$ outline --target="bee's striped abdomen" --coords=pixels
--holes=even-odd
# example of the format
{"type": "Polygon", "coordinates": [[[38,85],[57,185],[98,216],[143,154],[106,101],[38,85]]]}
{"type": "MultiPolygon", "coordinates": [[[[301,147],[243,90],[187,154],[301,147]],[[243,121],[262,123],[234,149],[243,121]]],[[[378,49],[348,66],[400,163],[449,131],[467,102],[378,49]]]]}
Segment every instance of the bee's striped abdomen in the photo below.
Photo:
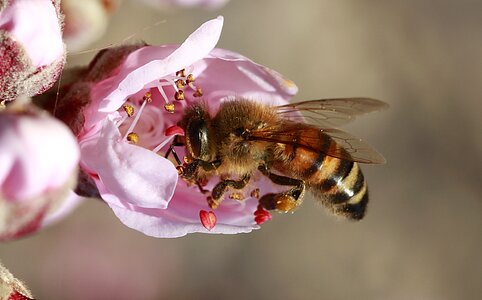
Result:
{"type": "Polygon", "coordinates": [[[351,219],[358,220],[364,216],[368,199],[367,185],[358,164],[350,160],[350,155],[337,145],[331,137],[318,128],[303,124],[294,124],[299,127],[292,136],[290,143],[278,144],[276,159],[272,165],[274,169],[290,177],[303,180],[310,191],[329,209],[335,214],[351,219]],[[329,155],[342,156],[347,158],[347,160],[329,155]]]}
{"type": "Polygon", "coordinates": [[[322,198],[322,203],[330,209],[336,214],[344,216],[350,219],[359,220],[364,216],[368,199],[368,193],[367,184],[361,171],[358,164],[351,161],[325,156],[325,158],[318,172],[317,172],[307,179],[308,188],[316,195],[322,198]]]}

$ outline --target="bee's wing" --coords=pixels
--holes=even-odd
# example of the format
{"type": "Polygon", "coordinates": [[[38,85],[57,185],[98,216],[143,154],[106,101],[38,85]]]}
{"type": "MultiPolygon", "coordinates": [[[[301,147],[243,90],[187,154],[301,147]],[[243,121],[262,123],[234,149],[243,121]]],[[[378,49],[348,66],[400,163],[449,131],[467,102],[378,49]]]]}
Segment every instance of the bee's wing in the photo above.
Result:
{"type": "Polygon", "coordinates": [[[357,116],[365,114],[370,112],[377,111],[388,108],[389,105],[379,100],[368,98],[334,98],[332,99],[328,99],[312,100],[289,104],[276,107],[277,111],[285,118],[294,121],[300,122],[304,120],[309,123],[317,125],[323,128],[336,127],[347,123],[351,121],[357,116]]]}
{"type": "Polygon", "coordinates": [[[353,136],[343,131],[336,129],[322,129],[311,125],[300,123],[291,123],[281,129],[273,130],[262,130],[253,131],[250,135],[250,140],[258,140],[291,145],[308,149],[315,152],[321,152],[329,156],[351,161],[370,164],[383,164],[386,162],[385,158],[368,144],[360,139],[353,136]]]}
{"type": "Polygon", "coordinates": [[[361,139],[354,136],[346,132],[336,129],[322,129],[322,132],[326,134],[332,138],[335,142],[337,146],[336,147],[335,153],[327,153],[327,154],[335,157],[342,158],[343,154],[341,153],[348,153],[351,160],[362,163],[377,164],[382,164],[386,163],[386,159],[370,145],[361,139]],[[340,151],[341,148],[345,151],[340,151]]]}

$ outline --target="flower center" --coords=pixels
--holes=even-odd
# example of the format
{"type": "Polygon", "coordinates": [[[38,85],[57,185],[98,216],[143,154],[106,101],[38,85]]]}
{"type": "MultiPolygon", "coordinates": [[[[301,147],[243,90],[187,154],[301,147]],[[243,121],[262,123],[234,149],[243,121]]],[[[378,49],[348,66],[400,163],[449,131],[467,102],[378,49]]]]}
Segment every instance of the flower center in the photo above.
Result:
{"type": "Polygon", "coordinates": [[[176,107],[181,106],[180,113],[188,105],[185,100],[191,99],[193,100],[202,96],[202,89],[195,84],[195,79],[192,73],[188,73],[183,69],[171,75],[166,76],[160,79],[156,86],[149,88],[131,96],[119,111],[122,117],[117,123],[119,129],[123,134],[122,140],[149,149],[158,154],[164,147],[172,142],[176,135],[183,135],[184,133],[179,127],[173,130],[170,126],[176,124],[182,115],[175,113],[179,111],[176,107]],[[162,114],[162,110],[168,112],[168,115],[162,114]]]}

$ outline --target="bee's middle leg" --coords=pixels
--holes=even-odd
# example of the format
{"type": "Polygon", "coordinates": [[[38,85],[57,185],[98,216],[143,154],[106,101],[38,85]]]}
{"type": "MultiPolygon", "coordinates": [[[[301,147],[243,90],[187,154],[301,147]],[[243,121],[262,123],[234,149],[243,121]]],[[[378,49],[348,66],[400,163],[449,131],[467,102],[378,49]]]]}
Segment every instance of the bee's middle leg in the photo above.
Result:
{"type": "Polygon", "coordinates": [[[259,202],[262,207],[268,210],[273,210],[275,209],[281,212],[288,212],[292,211],[300,205],[301,205],[306,188],[303,180],[296,179],[271,173],[265,166],[262,166],[258,169],[274,183],[279,185],[283,185],[293,186],[292,188],[284,192],[278,193],[271,193],[263,195],[260,199],[259,202]]]}
{"type": "Polygon", "coordinates": [[[250,179],[250,175],[245,175],[243,178],[237,181],[235,180],[223,180],[216,184],[216,185],[213,189],[211,195],[211,197],[208,197],[208,203],[210,207],[214,209],[219,206],[219,205],[222,200],[225,193],[228,188],[241,189],[242,189],[246,186],[250,179]]]}

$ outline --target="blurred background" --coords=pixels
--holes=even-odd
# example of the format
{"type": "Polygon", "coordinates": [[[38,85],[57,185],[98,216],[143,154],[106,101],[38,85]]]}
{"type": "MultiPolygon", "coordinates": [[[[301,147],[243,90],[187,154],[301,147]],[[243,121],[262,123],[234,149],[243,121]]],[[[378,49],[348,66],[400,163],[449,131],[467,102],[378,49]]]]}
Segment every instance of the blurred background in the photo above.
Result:
{"type": "Polygon", "coordinates": [[[229,235],[192,234],[179,239],[153,239],[122,225],[107,206],[96,200],[87,201],[65,220],[31,237],[0,246],[0,259],[18,278],[25,281],[38,299],[398,299],[480,299],[482,292],[482,66],[482,2],[466,0],[350,1],[303,0],[295,1],[260,0],[232,0],[219,9],[184,8],[156,10],[137,1],[124,1],[112,15],[105,36],[82,52],[72,51],[68,59],[70,67],[88,63],[98,49],[114,44],[144,41],[153,44],[180,43],[203,22],[219,15],[225,16],[225,26],[218,47],[234,50],[285,75],[296,82],[300,90],[294,101],[333,97],[364,96],[382,99],[390,104],[390,110],[363,117],[344,129],[368,141],[388,159],[386,166],[363,166],[372,193],[367,217],[360,223],[340,221],[309,200],[293,215],[276,215],[258,231],[249,234],[229,235]]]}

